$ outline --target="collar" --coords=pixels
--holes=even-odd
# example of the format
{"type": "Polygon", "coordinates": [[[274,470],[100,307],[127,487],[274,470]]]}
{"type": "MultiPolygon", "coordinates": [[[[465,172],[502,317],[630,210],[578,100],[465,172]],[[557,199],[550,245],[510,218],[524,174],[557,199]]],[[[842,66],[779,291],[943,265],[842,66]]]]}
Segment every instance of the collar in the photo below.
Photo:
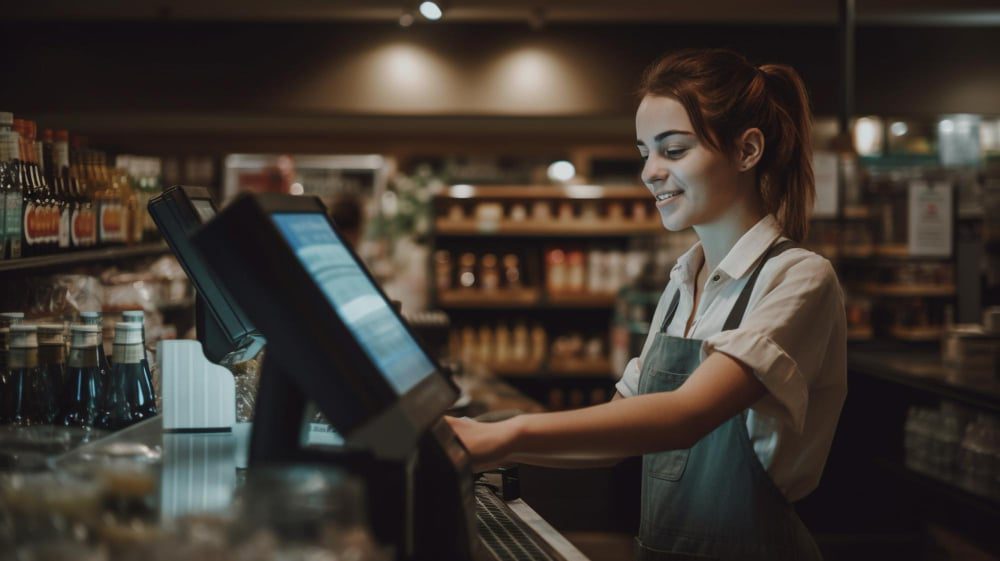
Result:
{"type": "MultiPolygon", "coordinates": [[[[718,269],[732,279],[737,279],[746,275],[772,244],[781,237],[780,228],[774,216],[768,214],[746,232],[737,242],[719,265],[718,269]]],[[[697,272],[704,262],[704,252],[700,240],[678,258],[670,274],[671,279],[680,284],[691,284],[695,282],[697,272]]]]}
{"type": "Polygon", "coordinates": [[[737,279],[747,274],[773,243],[781,237],[781,230],[773,215],[768,214],[746,232],[731,249],[719,265],[719,269],[731,278],[737,279]]]}

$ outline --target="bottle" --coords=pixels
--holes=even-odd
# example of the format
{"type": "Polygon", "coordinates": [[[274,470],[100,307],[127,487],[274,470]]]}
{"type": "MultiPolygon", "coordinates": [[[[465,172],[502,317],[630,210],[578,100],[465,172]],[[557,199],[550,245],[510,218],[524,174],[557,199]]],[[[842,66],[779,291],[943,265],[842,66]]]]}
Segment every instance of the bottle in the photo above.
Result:
{"type": "MultiPolygon", "coordinates": [[[[52,153],[53,136],[51,130],[45,130],[42,135],[36,137],[34,144],[34,153],[39,180],[42,203],[42,253],[55,253],[58,249],[59,203],[55,184],[50,172],[53,168],[52,153]]],[[[32,122],[32,127],[37,135],[36,125],[32,122]]]]}
{"type": "Polygon", "coordinates": [[[52,388],[51,394],[55,400],[55,408],[57,414],[61,404],[61,399],[65,392],[66,374],[66,350],[63,324],[40,324],[37,326],[38,332],[38,346],[39,368],[44,371],[52,388]]]}
{"type": "Polygon", "coordinates": [[[8,177],[8,168],[10,164],[11,156],[10,152],[7,146],[7,135],[12,131],[13,119],[13,114],[9,112],[0,112],[0,261],[6,260],[7,256],[6,213],[6,204],[8,177]]]}
{"type": "Polygon", "coordinates": [[[46,373],[39,368],[37,326],[21,323],[10,327],[9,343],[10,349],[8,358],[6,402],[4,407],[8,422],[15,425],[47,424],[54,420],[57,410],[51,384],[46,373]]]}
{"type": "MultiPolygon", "coordinates": [[[[13,128],[4,134],[4,140],[6,159],[6,172],[2,175],[4,199],[4,251],[6,259],[16,259],[22,257],[22,215],[24,191],[23,173],[21,169],[20,133],[13,128]]],[[[12,118],[12,127],[16,120],[12,118]]]]}
{"type": "Polygon", "coordinates": [[[76,207],[75,212],[71,216],[71,244],[79,248],[91,248],[95,246],[97,233],[96,222],[96,210],[90,194],[91,189],[86,166],[86,152],[82,149],[83,141],[80,137],[75,137],[73,147],[70,153],[71,164],[70,173],[70,185],[76,207]]]}
{"type": "Polygon", "coordinates": [[[156,409],[152,394],[149,373],[143,366],[142,325],[137,323],[118,322],[115,328],[114,361],[109,389],[106,398],[107,420],[101,424],[112,430],[118,430],[156,415],[156,409]]]}
{"type": "MultiPolygon", "coordinates": [[[[0,404],[2,404],[4,398],[6,383],[6,373],[8,365],[9,341],[9,328],[13,325],[21,322],[23,318],[23,313],[17,312],[8,312],[6,313],[0,313],[0,404]]],[[[3,413],[0,411],[0,422],[3,422],[3,413]]]]}
{"type": "Polygon", "coordinates": [[[57,186],[59,204],[58,249],[62,252],[71,251],[75,248],[72,242],[71,228],[71,221],[76,205],[70,183],[68,132],[64,130],[54,132],[52,147],[52,175],[57,186]]]}
{"type": "Polygon", "coordinates": [[[74,324],[70,327],[71,343],[67,366],[67,377],[62,396],[61,411],[59,423],[64,426],[74,426],[88,428],[94,427],[101,412],[100,381],[102,376],[100,356],[98,350],[101,346],[100,329],[93,325],[74,324]]]}
{"type": "Polygon", "coordinates": [[[93,168],[98,187],[94,197],[98,200],[98,244],[103,246],[112,245],[120,245],[122,241],[123,221],[118,181],[110,172],[106,165],[105,154],[96,150],[93,154],[93,168]]]}
{"type": "Polygon", "coordinates": [[[38,181],[34,159],[34,139],[29,121],[15,119],[15,127],[21,138],[21,165],[25,185],[23,209],[21,214],[22,256],[29,257],[43,254],[44,218],[43,208],[44,200],[44,195],[38,181]]]}
{"type": "Polygon", "coordinates": [[[110,363],[107,357],[106,347],[104,342],[103,333],[103,316],[101,312],[93,311],[81,311],[79,314],[80,323],[86,325],[92,325],[96,326],[101,334],[101,343],[98,348],[100,359],[100,366],[102,371],[101,376],[101,382],[105,381],[110,372],[110,363]]]}
{"type": "Polygon", "coordinates": [[[143,350],[142,365],[148,387],[151,397],[151,402],[155,404],[156,400],[156,390],[151,371],[150,364],[148,358],[148,350],[146,346],[146,337],[144,319],[144,310],[127,310],[122,312],[122,322],[129,323],[138,323],[141,327],[141,345],[143,350]]]}

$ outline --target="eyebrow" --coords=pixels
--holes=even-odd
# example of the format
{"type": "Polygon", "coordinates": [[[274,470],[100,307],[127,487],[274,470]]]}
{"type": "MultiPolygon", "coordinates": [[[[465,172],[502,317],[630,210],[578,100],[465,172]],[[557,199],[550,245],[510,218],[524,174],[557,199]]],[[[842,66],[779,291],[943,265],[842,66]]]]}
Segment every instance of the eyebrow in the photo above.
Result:
{"type": "MultiPolygon", "coordinates": [[[[654,142],[657,143],[670,136],[675,135],[693,135],[693,133],[688,131],[676,130],[672,129],[659,133],[653,137],[654,142]]],[[[646,146],[641,140],[637,140],[637,146],[646,146]]]]}

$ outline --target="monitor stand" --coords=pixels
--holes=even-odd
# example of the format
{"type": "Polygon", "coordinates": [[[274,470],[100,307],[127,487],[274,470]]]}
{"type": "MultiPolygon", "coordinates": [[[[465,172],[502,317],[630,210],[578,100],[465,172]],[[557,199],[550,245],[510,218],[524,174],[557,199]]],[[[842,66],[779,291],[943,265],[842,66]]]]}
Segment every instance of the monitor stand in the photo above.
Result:
{"type": "Polygon", "coordinates": [[[265,354],[257,396],[248,463],[249,469],[263,465],[312,463],[337,466],[363,481],[372,531],[376,541],[395,547],[397,559],[420,561],[443,560],[467,561],[481,557],[476,529],[472,476],[465,452],[446,422],[439,420],[426,431],[414,445],[414,451],[402,460],[388,460],[377,458],[368,451],[341,447],[305,447],[301,445],[303,425],[308,400],[293,377],[284,373],[278,360],[272,354],[265,354]]]}

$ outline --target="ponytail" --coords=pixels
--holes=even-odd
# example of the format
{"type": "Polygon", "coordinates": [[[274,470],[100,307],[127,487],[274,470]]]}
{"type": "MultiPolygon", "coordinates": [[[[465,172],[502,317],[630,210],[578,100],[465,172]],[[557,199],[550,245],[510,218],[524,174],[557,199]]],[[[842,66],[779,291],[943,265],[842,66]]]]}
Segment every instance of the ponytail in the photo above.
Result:
{"type": "Polygon", "coordinates": [[[761,194],[766,210],[775,214],[784,231],[784,236],[801,243],[808,233],[809,220],[815,196],[815,186],[812,162],[811,131],[811,113],[805,86],[796,71],[789,66],[769,64],[759,67],[772,110],[772,116],[765,125],[773,130],[765,132],[765,155],[770,150],[770,156],[759,171],[761,194]]]}
{"type": "Polygon", "coordinates": [[[764,152],[757,166],[758,184],[765,211],[774,214],[782,228],[783,235],[797,242],[805,240],[815,193],[811,143],[811,111],[805,86],[796,71],[789,66],[769,64],[755,68],[740,54],[724,49],[686,50],[668,55],[651,65],[644,74],[639,91],[640,98],[649,95],[672,97],[684,106],[697,136],[711,147],[728,155],[733,155],[735,140],[748,128],[759,128],[764,136],[764,152]]]}

